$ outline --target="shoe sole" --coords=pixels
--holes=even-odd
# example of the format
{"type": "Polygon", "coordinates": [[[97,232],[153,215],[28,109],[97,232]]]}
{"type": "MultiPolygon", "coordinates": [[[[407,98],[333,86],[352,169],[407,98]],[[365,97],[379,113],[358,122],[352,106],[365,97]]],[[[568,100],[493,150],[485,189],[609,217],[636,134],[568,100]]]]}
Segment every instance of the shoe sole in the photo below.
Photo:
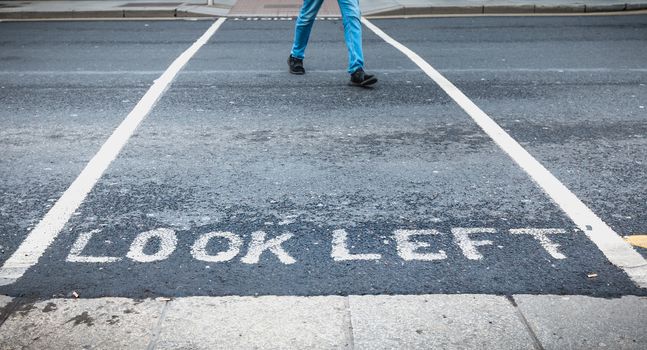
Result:
{"type": "Polygon", "coordinates": [[[350,84],[352,86],[356,86],[363,87],[367,88],[372,86],[373,84],[377,83],[377,78],[373,77],[373,78],[366,80],[360,83],[356,83],[351,81],[350,84]]]}
{"type": "Polygon", "coordinates": [[[301,72],[288,71],[292,74],[297,75],[304,75],[305,73],[305,71],[301,72]]]}

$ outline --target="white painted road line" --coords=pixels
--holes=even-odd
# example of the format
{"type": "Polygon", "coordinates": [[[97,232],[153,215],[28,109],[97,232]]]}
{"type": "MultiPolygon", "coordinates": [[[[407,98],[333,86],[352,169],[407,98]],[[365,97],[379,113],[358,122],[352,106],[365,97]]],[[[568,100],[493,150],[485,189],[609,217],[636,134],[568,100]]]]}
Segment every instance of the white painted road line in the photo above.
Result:
{"type": "Polygon", "coordinates": [[[154,83],[133,109],[102,146],[98,152],[64,193],[0,269],[0,285],[12,284],[18,279],[31,267],[36,264],[47,248],[51,245],[71,216],[78,208],[114,159],[115,159],[137,128],[172,82],[178,73],[194,55],[211,37],[224,22],[226,18],[220,18],[195,42],[174,61],[168,68],[154,83]]]}
{"type": "Polygon", "coordinates": [[[448,94],[494,141],[497,145],[513,159],[537,184],[598,247],[611,263],[623,269],[632,280],[641,288],[647,288],[647,261],[604,222],[575,195],[491,118],[476,105],[454,85],[417,54],[388,35],[362,16],[362,23],[377,35],[411,59],[418,66],[448,94]]]}

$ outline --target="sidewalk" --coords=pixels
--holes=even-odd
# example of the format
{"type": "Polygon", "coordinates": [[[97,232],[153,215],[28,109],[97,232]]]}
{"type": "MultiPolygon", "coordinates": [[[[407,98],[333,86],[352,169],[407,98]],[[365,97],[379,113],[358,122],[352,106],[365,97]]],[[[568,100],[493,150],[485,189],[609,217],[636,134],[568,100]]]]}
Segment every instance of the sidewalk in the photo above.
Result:
{"type": "Polygon", "coordinates": [[[363,14],[367,16],[403,16],[426,15],[455,14],[499,14],[522,13],[571,13],[604,12],[647,9],[647,1],[643,0],[625,1],[601,0],[373,0],[362,3],[363,14]]]}
{"type": "MultiPolygon", "coordinates": [[[[121,1],[82,1],[78,0],[58,1],[6,1],[0,1],[0,19],[88,18],[193,17],[219,17],[223,16],[238,17],[296,17],[302,0],[214,0],[212,6],[207,6],[207,0],[143,0],[121,1]]],[[[363,0],[359,3],[365,16],[403,16],[457,14],[498,14],[521,13],[577,13],[647,10],[647,0],[426,0],[363,0]]],[[[334,0],[327,0],[319,14],[323,17],[339,17],[339,12],[334,0]]]]}
{"type": "Polygon", "coordinates": [[[409,296],[330,296],[308,297],[276,296],[246,297],[191,297],[172,299],[161,298],[142,300],[118,298],[84,299],[52,299],[34,303],[7,298],[1,299],[0,348],[5,349],[81,349],[232,349],[247,348],[270,349],[372,349],[403,348],[450,349],[646,349],[647,335],[643,330],[647,317],[647,299],[634,296],[626,296],[619,299],[606,299],[581,296],[519,295],[510,297],[489,295],[413,295],[409,296]]]}
{"type": "Polygon", "coordinates": [[[214,6],[207,6],[207,0],[169,0],[95,1],[70,0],[62,1],[32,1],[28,2],[18,1],[0,1],[0,19],[35,19],[58,18],[137,18],[144,17],[148,18],[155,17],[167,18],[172,17],[219,17],[226,16],[236,0],[214,0],[214,6]]]}

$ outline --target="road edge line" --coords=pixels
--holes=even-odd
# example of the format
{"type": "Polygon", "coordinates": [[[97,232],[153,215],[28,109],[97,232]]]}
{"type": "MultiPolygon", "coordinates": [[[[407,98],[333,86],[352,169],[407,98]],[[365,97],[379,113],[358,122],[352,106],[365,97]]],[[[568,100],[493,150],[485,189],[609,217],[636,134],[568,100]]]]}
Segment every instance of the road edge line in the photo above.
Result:
{"type": "Polygon", "coordinates": [[[98,151],[68,188],[25,239],[18,248],[4,263],[0,270],[0,285],[8,285],[17,281],[30,268],[36,264],[45,251],[53,242],[73,214],[78,208],[112,162],[117,157],[121,150],[173,81],[179,72],[194,55],[213,35],[226,19],[222,17],[212,24],[203,35],[173,61],[161,76],[157,79],[127,116],[104,143],[98,151]]]}
{"type": "Polygon", "coordinates": [[[427,62],[414,52],[391,37],[363,16],[361,22],[380,38],[400,51],[410,59],[419,67],[468,114],[495,143],[536,183],[589,238],[595,244],[611,263],[622,269],[630,278],[633,282],[641,288],[647,288],[647,261],[602,220],[548,170],[492,119],[454,85],[427,62]]]}

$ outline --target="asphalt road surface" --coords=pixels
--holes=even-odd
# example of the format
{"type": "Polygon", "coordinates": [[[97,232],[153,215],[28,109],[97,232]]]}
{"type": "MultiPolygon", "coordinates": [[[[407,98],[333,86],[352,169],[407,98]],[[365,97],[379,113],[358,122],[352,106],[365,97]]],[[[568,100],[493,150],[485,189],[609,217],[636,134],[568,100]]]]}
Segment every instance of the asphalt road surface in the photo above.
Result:
{"type": "MultiPolygon", "coordinates": [[[[77,292],[85,296],[290,295],[468,293],[519,294],[647,295],[593,243],[520,167],[414,62],[365,27],[364,44],[367,69],[381,79],[373,90],[347,86],[346,54],[340,20],[317,21],[306,57],[306,76],[290,76],[286,65],[295,21],[228,19],[188,62],[40,259],[17,281],[0,287],[0,294],[44,298],[77,292]]],[[[378,27],[429,62],[502,127],[619,235],[646,233],[647,222],[647,15],[600,17],[502,17],[372,20],[378,27]]],[[[169,65],[210,27],[213,21],[0,22],[0,263],[5,263],[169,65]]]]}

